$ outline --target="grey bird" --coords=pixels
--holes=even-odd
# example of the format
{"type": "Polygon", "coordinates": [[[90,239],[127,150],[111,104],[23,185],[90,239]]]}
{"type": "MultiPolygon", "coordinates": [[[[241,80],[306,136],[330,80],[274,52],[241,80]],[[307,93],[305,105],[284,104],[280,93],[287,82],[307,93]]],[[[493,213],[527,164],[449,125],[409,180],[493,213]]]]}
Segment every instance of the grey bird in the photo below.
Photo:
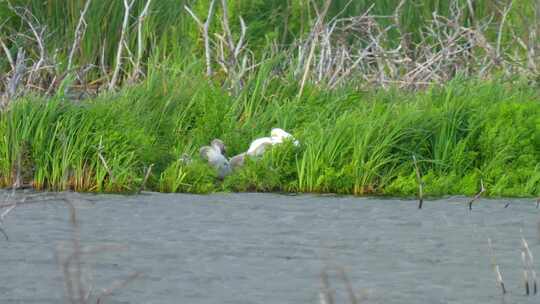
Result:
{"type": "Polygon", "coordinates": [[[231,173],[230,163],[224,155],[225,150],[225,146],[223,142],[219,139],[213,139],[210,146],[203,146],[200,150],[200,154],[201,158],[207,160],[210,165],[217,170],[218,178],[223,179],[227,175],[231,173]]]}

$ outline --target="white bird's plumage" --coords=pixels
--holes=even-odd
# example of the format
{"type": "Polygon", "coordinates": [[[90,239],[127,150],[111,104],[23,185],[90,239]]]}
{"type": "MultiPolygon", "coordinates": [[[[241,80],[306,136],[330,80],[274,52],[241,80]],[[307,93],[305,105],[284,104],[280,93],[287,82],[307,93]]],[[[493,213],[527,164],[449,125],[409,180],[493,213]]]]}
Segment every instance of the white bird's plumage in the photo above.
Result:
{"type": "Polygon", "coordinates": [[[299,142],[289,133],[279,128],[275,128],[271,130],[271,137],[265,137],[259,138],[255,140],[251,143],[249,148],[246,154],[250,156],[261,156],[265,151],[267,147],[283,143],[286,140],[291,140],[295,146],[299,146],[299,142]]]}

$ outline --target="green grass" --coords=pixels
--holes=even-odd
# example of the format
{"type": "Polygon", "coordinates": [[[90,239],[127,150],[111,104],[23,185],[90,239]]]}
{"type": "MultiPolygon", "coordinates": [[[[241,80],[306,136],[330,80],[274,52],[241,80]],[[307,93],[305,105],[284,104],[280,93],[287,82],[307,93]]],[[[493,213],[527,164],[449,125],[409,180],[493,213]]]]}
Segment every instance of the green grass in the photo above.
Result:
{"type": "Polygon", "coordinates": [[[417,156],[428,195],[469,194],[477,192],[482,178],[490,196],[540,196],[540,97],[537,89],[522,82],[455,80],[442,87],[433,87],[421,92],[400,91],[396,89],[361,91],[349,86],[330,91],[309,85],[301,98],[296,95],[297,84],[265,76],[264,69],[249,81],[236,98],[199,75],[204,66],[194,63],[192,67],[171,67],[153,74],[141,84],[79,103],[56,96],[51,100],[29,96],[14,103],[0,115],[0,181],[3,187],[12,185],[19,160],[25,181],[40,189],[121,192],[136,192],[139,188],[149,165],[155,164],[146,189],[169,192],[256,191],[330,192],[360,195],[414,195],[417,190],[411,155],[417,156]],[[276,147],[257,160],[249,160],[245,167],[220,182],[210,168],[198,158],[198,148],[218,136],[228,145],[228,156],[245,151],[253,139],[267,135],[272,127],[281,127],[293,133],[302,142],[298,148],[290,144],[276,147]],[[190,165],[180,160],[184,153],[194,158],[190,165]],[[100,156],[101,153],[111,171],[107,170],[100,156]]]}
{"type": "MultiPolygon", "coordinates": [[[[121,83],[116,92],[103,93],[84,101],[70,101],[64,92],[79,86],[98,87],[108,81],[115,58],[123,15],[122,1],[93,0],[86,19],[88,26],[75,58],[77,67],[92,66],[86,76],[78,78],[67,70],[67,59],[80,13],[85,1],[31,0],[11,0],[14,6],[28,8],[35,18],[34,22],[46,27],[45,51],[59,63],[53,74],[42,76],[43,87],[48,88],[53,78],[63,79],[55,96],[27,95],[19,98],[0,114],[0,186],[11,186],[18,175],[38,189],[108,192],[137,192],[148,167],[154,165],[146,189],[168,192],[259,191],[331,192],[361,195],[414,195],[417,189],[412,160],[413,154],[418,160],[428,195],[469,194],[477,192],[482,179],[490,196],[540,196],[540,96],[532,75],[526,80],[516,80],[512,73],[498,80],[497,71],[480,80],[457,78],[448,83],[414,92],[391,88],[371,88],[353,73],[336,90],[309,81],[298,97],[300,79],[289,59],[297,57],[294,43],[308,34],[315,20],[314,2],[306,0],[228,0],[233,36],[239,36],[239,16],[243,17],[248,25],[246,40],[257,66],[242,77],[242,89],[226,90],[233,80],[213,62],[217,73],[210,79],[204,77],[203,47],[198,28],[182,7],[187,3],[200,17],[205,15],[209,1],[155,0],[143,29],[143,64],[146,75],[138,84],[121,83]],[[272,127],[280,127],[294,134],[302,144],[276,147],[257,160],[248,160],[246,166],[220,182],[211,168],[198,158],[198,149],[219,136],[228,146],[228,156],[245,151],[253,139],[268,135],[272,127]],[[191,164],[182,160],[183,154],[193,157],[191,164]]],[[[432,0],[416,1],[405,2],[400,19],[401,29],[414,43],[421,40],[420,34],[436,12],[445,16],[451,15],[449,1],[432,0]]],[[[503,53],[523,60],[524,52],[510,35],[512,30],[527,43],[530,37],[527,30],[534,17],[535,1],[514,0],[501,37],[503,53]]],[[[27,25],[0,0],[0,34],[14,58],[19,47],[25,48],[29,63],[39,55],[27,25]]],[[[391,16],[400,0],[363,1],[333,0],[327,20],[341,12],[343,17],[359,15],[373,5],[371,13],[380,16],[391,16]]],[[[491,18],[500,23],[503,4],[485,0],[475,0],[474,19],[466,6],[467,0],[457,0],[463,14],[458,21],[465,26],[491,18]]],[[[127,46],[135,53],[137,41],[137,16],[145,4],[145,0],[136,0],[128,31],[127,46]]],[[[385,43],[387,48],[398,47],[400,35],[398,28],[392,28],[385,43]]],[[[0,80],[4,84],[11,67],[3,55],[0,59],[0,80]]],[[[210,32],[221,32],[219,4],[210,32]]],[[[128,79],[134,65],[126,61],[121,70],[122,80],[128,79]]],[[[497,41],[497,26],[486,29],[487,40],[497,41]]],[[[379,18],[381,28],[391,25],[394,18],[379,18]]]]}

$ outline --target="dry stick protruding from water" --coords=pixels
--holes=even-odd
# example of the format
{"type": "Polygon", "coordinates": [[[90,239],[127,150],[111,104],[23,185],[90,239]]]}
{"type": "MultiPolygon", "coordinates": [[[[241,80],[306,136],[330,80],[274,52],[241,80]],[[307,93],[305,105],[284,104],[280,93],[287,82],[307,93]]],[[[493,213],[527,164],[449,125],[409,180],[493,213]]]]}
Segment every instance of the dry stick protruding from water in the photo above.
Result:
{"type": "Polygon", "coordinates": [[[87,0],[83,9],[81,12],[78,23],[76,27],[74,40],[68,57],[68,61],[67,70],[70,71],[72,66],[73,60],[74,55],[77,50],[79,47],[81,40],[84,35],[85,31],[86,33],[87,24],[85,20],[85,16],[89,8],[90,4],[92,1],[91,0],[87,0]]]}
{"type": "Polygon", "coordinates": [[[503,295],[506,294],[506,290],[505,286],[499,266],[496,261],[496,260],[493,249],[491,240],[492,239],[488,238],[488,247],[491,258],[491,263],[496,276],[496,282],[497,284],[500,288],[503,295]]]}
{"type": "Polygon", "coordinates": [[[321,272],[320,276],[321,282],[321,289],[319,294],[320,300],[320,304],[334,304],[334,301],[329,281],[327,269],[323,269],[321,272]]]}
{"type": "Polygon", "coordinates": [[[537,197],[536,204],[536,208],[538,209],[540,205],[540,196],[538,199],[537,197]]]}
{"type": "Polygon", "coordinates": [[[338,274],[345,286],[345,289],[347,292],[350,304],[357,304],[358,302],[351,283],[343,267],[338,267],[338,274]]]}
{"type": "Polygon", "coordinates": [[[151,164],[148,168],[142,183],[138,191],[136,192],[139,194],[143,191],[146,185],[148,179],[151,173],[152,169],[154,165],[155,164],[151,164]]]}
{"type": "Polygon", "coordinates": [[[418,185],[418,201],[419,199],[418,209],[422,209],[423,203],[423,183],[420,170],[417,164],[417,161],[415,155],[413,155],[413,161],[415,168],[416,177],[418,185]]]}
{"type": "Polygon", "coordinates": [[[121,33],[116,56],[116,61],[115,66],[111,80],[109,84],[109,90],[114,90],[116,86],[118,79],[122,63],[122,54],[124,47],[129,23],[130,12],[132,7],[136,0],[132,0],[129,3],[128,0],[123,0],[125,10],[124,17],[122,25],[121,33]]]}
{"type": "Polygon", "coordinates": [[[479,192],[470,200],[468,204],[469,208],[469,210],[472,210],[472,204],[479,199],[480,199],[481,196],[486,190],[483,183],[483,181],[481,178],[481,188],[479,192]]]}
{"type": "Polygon", "coordinates": [[[537,294],[537,276],[533,264],[534,266],[533,256],[531,251],[527,242],[523,236],[521,236],[521,247],[522,251],[521,253],[522,261],[524,269],[523,272],[523,276],[525,287],[526,295],[530,295],[530,286],[532,283],[532,290],[533,294],[537,294]]]}
{"type": "Polygon", "coordinates": [[[209,28],[211,20],[214,14],[215,4],[215,0],[212,0],[209,6],[207,18],[203,24],[201,21],[191,10],[188,6],[183,6],[186,10],[193,18],[200,28],[203,36],[205,48],[205,52],[207,71],[207,76],[210,77],[213,75],[213,72],[211,60],[211,50],[210,45],[209,28]]]}

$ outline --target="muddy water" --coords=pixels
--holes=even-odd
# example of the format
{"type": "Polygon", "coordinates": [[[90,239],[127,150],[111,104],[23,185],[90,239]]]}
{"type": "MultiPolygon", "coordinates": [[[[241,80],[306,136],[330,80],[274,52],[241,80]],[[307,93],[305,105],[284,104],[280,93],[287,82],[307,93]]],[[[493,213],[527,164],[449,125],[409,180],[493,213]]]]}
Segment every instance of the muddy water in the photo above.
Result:
{"type": "MultiPolygon", "coordinates": [[[[344,268],[361,303],[538,303],[540,296],[525,297],[521,279],[520,232],[528,240],[532,252],[540,256],[537,222],[540,218],[540,212],[532,200],[482,200],[469,211],[460,197],[425,202],[424,210],[418,210],[414,201],[344,197],[290,196],[271,194],[220,194],[205,196],[170,194],[145,194],[137,196],[85,195],[72,194],[45,194],[27,200],[48,199],[42,203],[19,206],[7,216],[2,226],[9,236],[9,241],[0,238],[0,303],[64,303],[64,285],[62,272],[57,260],[68,254],[73,228],[69,223],[69,212],[59,198],[67,196],[75,203],[81,229],[81,242],[85,249],[114,245],[126,248],[111,248],[84,257],[83,281],[94,295],[134,272],[140,272],[141,276],[106,299],[109,303],[319,303],[320,279],[321,270],[328,269],[330,284],[338,303],[346,303],[346,294],[334,268],[344,268]],[[503,299],[496,285],[487,244],[487,237],[492,239],[495,254],[509,292],[503,299]]],[[[540,270],[538,258],[534,265],[540,270]]]]}

